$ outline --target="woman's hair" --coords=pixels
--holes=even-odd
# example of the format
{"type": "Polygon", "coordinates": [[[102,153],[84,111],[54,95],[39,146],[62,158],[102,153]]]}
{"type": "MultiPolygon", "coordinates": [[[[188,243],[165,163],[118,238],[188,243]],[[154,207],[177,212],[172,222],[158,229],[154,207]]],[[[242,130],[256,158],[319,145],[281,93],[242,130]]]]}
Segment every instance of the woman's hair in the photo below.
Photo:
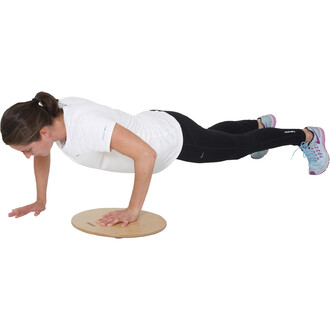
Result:
{"type": "Polygon", "coordinates": [[[18,103],[6,110],[3,115],[1,121],[1,132],[4,143],[8,145],[27,145],[41,139],[40,132],[43,127],[53,125],[53,118],[60,116],[64,111],[58,106],[58,100],[48,93],[40,92],[36,94],[34,99],[30,101],[18,103]]]}

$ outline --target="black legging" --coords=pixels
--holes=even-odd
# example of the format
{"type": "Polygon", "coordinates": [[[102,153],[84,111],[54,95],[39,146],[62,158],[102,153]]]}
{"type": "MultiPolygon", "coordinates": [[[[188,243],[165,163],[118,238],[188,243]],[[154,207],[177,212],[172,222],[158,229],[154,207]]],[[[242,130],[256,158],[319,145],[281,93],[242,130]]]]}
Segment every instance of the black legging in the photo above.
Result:
{"type": "Polygon", "coordinates": [[[178,159],[185,161],[199,163],[215,162],[227,160],[238,159],[255,152],[287,145],[300,145],[306,138],[304,131],[300,129],[282,129],[272,128],[258,129],[258,120],[228,121],[222,122],[205,129],[186,116],[177,112],[165,111],[176,119],[179,123],[182,129],[183,135],[183,147],[178,159]]]}

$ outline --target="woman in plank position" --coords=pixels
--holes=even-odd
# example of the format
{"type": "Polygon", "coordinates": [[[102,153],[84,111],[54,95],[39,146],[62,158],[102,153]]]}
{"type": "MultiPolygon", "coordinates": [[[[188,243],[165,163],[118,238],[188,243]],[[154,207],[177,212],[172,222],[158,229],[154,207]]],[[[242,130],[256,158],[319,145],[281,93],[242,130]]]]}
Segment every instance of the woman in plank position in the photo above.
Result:
{"type": "Polygon", "coordinates": [[[176,112],[157,110],[146,111],[134,116],[82,98],[69,97],[58,100],[48,93],[40,92],[30,101],[18,103],[6,110],[1,119],[1,132],[4,143],[21,152],[28,158],[34,155],[34,165],[37,188],[37,201],[31,204],[13,210],[8,216],[17,218],[32,212],[37,215],[45,210],[47,185],[50,166],[50,151],[54,142],[73,161],[86,166],[110,171],[135,173],[134,187],[128,207],[124,210],[108,213],[98,220],[99,225],[110,226],[120,222],[124,226],[138,218],[147,194],[152,175],[163,170],[176,159],[198,163],[217,162],[242,158],[250,154],[255,160],[265,156],[269,149],[287,145],[298,145],[309,161],[309,174],[316,175],[323,173],[328,168],[329,156],[326,150],[324,131],[318,127],[307,127],[303,129],[275,129],[276,121],[274,115],[266,115],[255,120],[229,121],[216,124],[206,129],[200,126],[186,116],[176,112]]]}

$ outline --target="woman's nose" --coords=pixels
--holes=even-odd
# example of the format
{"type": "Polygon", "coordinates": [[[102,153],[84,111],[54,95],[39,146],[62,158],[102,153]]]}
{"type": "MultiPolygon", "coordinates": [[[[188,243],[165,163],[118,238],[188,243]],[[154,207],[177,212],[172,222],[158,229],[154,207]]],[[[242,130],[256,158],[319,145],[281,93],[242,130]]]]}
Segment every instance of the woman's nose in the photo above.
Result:
{"type": "Polygon", "coordinates": [[[30,158],[32,154],[29,152],[24,152],[25,157],[28,159],[30,158]]]}

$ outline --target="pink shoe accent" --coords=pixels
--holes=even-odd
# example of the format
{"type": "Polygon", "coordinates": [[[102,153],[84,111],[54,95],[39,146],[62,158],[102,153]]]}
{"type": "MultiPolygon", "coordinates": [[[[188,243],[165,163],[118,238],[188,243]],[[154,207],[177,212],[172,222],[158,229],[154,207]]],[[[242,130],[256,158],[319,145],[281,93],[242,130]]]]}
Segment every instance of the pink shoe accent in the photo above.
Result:
{"type": "MultiPolygon", "coordinates": [[[[327,152],[325,144],[325,134],[324,130],[320,127],[319,128],[321,132],[321,139],[323,146],[326,151],[327,152]]],[[[327,169],[329,165],[329,161],[327,165],[327,166],[324,171],[318,174],[317,174],[313,171],[309,172],[310,175],[319,175],[325,172],[327,169]]],[[[315,131],[314,134],[316,134],[315,131]]]]}
{"type": "Polygon", "coordinates": [[[274,115],[270,114],[271,118],[272,117],[274,121],[274,126],[272,127],[276,127],[276,123],[277,123],[276,119],[274,115]]]}
{"type": "Polygon", "coordinates": [[[325,149],[326,151],[325,142],[325,133],[323,129],[321,127],[320,129],[322,133],[322,142],[325,149]]]}

